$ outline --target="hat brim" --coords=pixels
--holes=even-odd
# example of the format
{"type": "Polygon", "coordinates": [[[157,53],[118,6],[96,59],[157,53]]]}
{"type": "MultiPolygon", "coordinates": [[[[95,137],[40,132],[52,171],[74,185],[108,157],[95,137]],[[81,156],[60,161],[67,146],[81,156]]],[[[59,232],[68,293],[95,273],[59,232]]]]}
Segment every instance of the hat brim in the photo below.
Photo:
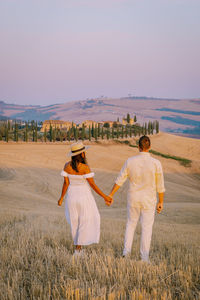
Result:
{"type": "Polygon", "coordinates": [[[78,155],[84,152],[91,147],[89,146],[84,146],[86,147],[82,150],[78,151],[75,153],[74,153],[70,151],[70,152],[66,155],[70,157],[78,155]]]}

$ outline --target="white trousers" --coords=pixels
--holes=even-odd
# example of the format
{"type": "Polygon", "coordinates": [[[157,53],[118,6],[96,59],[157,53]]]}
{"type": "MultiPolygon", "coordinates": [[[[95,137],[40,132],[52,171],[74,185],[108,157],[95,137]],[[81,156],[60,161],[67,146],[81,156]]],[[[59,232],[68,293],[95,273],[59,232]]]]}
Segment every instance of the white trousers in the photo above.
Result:
{"type": "Polygon", "coordinates": [[[134,234],[139,218],[140,218],[142,232],[141,236],[140,247],[140,252],[141,258],[144,262],[149,260],[149,254],[151,239],[152,233],[152,229],[154,221],[155,211],[155,207],[154,207],[150,209],[145,209],[137,207],[133,207],[129,206],[127,208],[127,220],[125,236],[123,255],[128,255],[131,251],[134,234]]]}

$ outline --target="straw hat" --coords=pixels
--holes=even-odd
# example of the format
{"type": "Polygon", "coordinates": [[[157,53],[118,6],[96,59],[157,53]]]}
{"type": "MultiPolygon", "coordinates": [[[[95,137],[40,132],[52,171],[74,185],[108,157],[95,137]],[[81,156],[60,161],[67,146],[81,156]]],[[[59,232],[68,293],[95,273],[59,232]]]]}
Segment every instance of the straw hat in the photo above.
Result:
{"type": "Polygon", "coordinates": [[[91,147],[87,146],[86,146],[80,141],[77,142],[72,144],[71,146],[71,150],[68,154],[68,156],[75,156],[81,153],[86,151],[86,150],[91,147]]]}

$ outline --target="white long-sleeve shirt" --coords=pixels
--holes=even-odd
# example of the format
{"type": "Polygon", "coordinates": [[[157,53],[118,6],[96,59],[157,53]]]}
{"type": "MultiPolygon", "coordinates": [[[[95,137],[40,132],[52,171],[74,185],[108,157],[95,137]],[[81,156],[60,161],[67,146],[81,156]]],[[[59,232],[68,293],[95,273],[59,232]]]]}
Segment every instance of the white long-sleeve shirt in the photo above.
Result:
{"type": "Polygon", "coordinates": [[[127,160],[122,168],[118,177],[117,178],[115,183],[121,187],[128,177],[129,181],[129,186],[127,198],[128,204],[134,207],[141,207],[145,209],[151,208],[155,206],[157,201],[157,192],[161,193],[165,192],[164,181],[162,167],[160,161],[154,158],[147,152],[141,152],[137,155],[132,157],[127,160]]]}

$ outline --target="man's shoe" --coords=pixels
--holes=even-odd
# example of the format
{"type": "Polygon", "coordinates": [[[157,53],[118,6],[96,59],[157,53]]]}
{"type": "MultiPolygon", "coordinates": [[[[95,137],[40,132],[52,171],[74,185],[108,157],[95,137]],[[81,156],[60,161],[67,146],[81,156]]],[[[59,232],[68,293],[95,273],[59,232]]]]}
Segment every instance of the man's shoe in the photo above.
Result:
{"type": "Polygon", "coordinates": [[[128,252],[124,251],[122,257],[125,258],[130,258],[130,252],[128,252]]]}

